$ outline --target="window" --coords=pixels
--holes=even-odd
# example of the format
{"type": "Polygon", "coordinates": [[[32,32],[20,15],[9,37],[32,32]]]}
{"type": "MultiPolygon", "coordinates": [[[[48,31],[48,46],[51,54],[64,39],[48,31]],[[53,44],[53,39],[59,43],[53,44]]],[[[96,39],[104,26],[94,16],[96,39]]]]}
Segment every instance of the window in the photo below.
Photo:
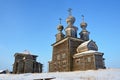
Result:
{"type": "Polygon", "coordinates": [[[75,61],[78,65],[80,63],[80,59],[76,59],[75,61]]]}
{"type": "Polygon", "coordinates": [[[75,37],[75,31],[72,30],[71,32],[73,37],[75,37]]]}
{"type": "Polygon", "coordinates": [[[76,62],[77,63],[79,63],[78,59],[76,62]]]}
{"type": "Polygon", "coordinates": [[[57,60],[60,60],[60,55],[57,55],[57,60]]]}
{"type": "Polygon", "coordinates": [[[61,62],[63,63],[61,64],[66,65],[67,63],[67,61],[65,60],[61,62]]]}
{"type": "Polygon", "coordinates": [[[87,60],[89,62],[91,62],[91,57],[88,57],[87,60]]]}
{"type": "Polygon", "coordinates": [[[63,60],[66,56],[66,54],[64,52],[62,55],[63,60]]]}

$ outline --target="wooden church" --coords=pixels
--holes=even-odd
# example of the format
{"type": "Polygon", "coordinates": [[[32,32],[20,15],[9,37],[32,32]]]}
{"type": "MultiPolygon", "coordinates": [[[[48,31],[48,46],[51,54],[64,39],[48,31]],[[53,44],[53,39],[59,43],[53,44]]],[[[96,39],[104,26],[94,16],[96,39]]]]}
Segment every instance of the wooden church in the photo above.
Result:
{"type": "Polygon", "coordinates": [[[56,35],[56,42],[52,44],[53,48],[52,56],[52,60],[50,61],[49,62],[49,72],[58,72],[56,71],[61,72],[73,71],[86,70],[90,70],[103,69],[105,68],[104,59],[103,57],[104,53],[100,52],[98,52],[98,48],[95,42],[94,41],[89,39],[89,36],[90,32],[86,30],[87,24],[84,20],[84,16],[82,16],[82,21],[80,25],[80,26],[82,29],[80,33],[79,32],[80,37],[77,37],[77,33],[78,27],[74,26],[75,19],[76,18],[71,15],[71,9],[69,9],[69,15],[67,19],[66,18],[67,25],[68,23],[67,27],[64,29],[63,25],[62,26],[61,21],[57,28],[58,32],[56,35]],[[63,34],[63,28],[65,31],[65,34],[63,34]]]}

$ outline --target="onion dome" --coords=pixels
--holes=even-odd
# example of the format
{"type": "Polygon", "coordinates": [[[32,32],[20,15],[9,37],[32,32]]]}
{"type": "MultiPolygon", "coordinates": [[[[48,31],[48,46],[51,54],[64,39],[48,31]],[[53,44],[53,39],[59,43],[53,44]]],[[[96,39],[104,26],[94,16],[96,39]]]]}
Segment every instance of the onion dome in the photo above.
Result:
{"type": "Polygon", "coordinates": [[[80,24],[81,28],[85,28],[84,29],[87,27],[87,23],[85,22],[83,22],[80,24]]]}
{"type": "Polygon", "coordinates": [[[72,26],[73,25],[75,21],[75,17],[72,16],[72,12],[70,11],[73,9],[69,8],[68,10],[69,14],[68,19],[67,17],[66,21],[69,27],[71,25],[72,26]]]}
{"type": "Polygon", "coordinates": [[[56,35],[56,41],[59,41],[65,38],[63,37],[65,36],[62,32],[62,31],[64,28],[62,24],[61,25],[61,20],[63,19],[59,18],[60,22],[60,23],[57,28],[58,32],[59,31],[56,35]]]}
{"type": "Polygon", "coordinates": [[[57,30],[61,32],[62,32],[63,28],[64,29],[63,25],[59,24],[61,25],[58,25],[57,30]]]}
{"type": "Polygon", "coordinates": [[[86,30],[87,24],[88,23],[84,22],[84,16],[82,14],[82,23],[80,25],[82,29],[82,31],[78,34],[80,34],[80,38],[85,41],[88,41],[89,39],[89,34],[91,33],[86,30]]]}
{"type": "Polygon", "coordinates": [[[82,15],[82,23],[80,25],[82,29],[86,29],[87,25],[86,21],[85,23],[84,20],[84,15],[82,15]]]}
{"type": "Polygon", "coordinates": [[[66,20],[67,24],[69,25],[73,25],[75,21],[75,17],[71,16],[69,16],[66,20]]]}
{"type": "Polygon", "coordinates": [[[61,25],[61,20],[63,19],[59,18],[60,22],[60,23],[57,28],[58,31],[61,32],[62,32],[62,31],[64,28],[62,24],[61,25]]]}

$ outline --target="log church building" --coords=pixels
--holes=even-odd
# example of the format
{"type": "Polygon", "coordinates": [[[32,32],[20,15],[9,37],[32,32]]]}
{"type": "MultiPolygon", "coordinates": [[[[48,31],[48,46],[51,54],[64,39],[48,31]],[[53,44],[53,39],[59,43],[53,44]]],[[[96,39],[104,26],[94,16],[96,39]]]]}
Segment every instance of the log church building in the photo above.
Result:
{"type": "Polygon", "coordinates": [[[68,24],[67,27],[64,29],[63,25],[62,26],[61,21],[60,19],[60,23],[57,28],[58,32],[55,37],[56,37],[56,43],[55,41],[52,45],[53,49],[52,55],[52,59],[53,60],[49,61],[49,72],[58,72],[56,71],[62,72],[83,70],[90,70],[103,69],[105,68],[104,59],[103,57],[104,53],[100,52],[98,52],[98,46],[96,44],[93,40],[89,39],[89,36],[90,32],[85,28],[87,28],[87,24],[84,20],[84,16],[82,16],[82,22],[80,24],[81,29],[82,29],[80,33],[79,32],[79,36],[78,38],[77,33],[78,27],[74,26],[75,18],[76,17],[73,17],[71,13],[71,9],[69,9],[69,15],[66,20],[67,24],[68,24]],[[63,28],[65,31],[65,34],[63,34],[63,28]]]}
{"type": "Polygon", "coordinates": [[[41,63],[36,61],[37,55],[32,55],[29,51],[25,50],[24,52],[16,53],[15,52],[14,58],[15,56],[15,61],[13,65],[13,73],[15,74],[28,73],[41,73],[42,71],[42,64],[41,63]]]}

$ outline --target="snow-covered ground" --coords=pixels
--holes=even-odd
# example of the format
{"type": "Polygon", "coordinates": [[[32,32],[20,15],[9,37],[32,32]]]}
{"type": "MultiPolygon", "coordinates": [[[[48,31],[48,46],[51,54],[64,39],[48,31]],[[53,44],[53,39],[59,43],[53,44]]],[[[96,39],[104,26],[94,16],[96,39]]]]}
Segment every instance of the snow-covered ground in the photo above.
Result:
{"type": "Polygon", "coordinates": [[[0,74],[0,80],[31,80],[45,78],[56,78],[51,80],[120,80],[120,69],[100,69],[98,70],[93,70],[81,71],[67,72],[61,72],[47,73],[33,73],[19,74],[0,74]]]}

